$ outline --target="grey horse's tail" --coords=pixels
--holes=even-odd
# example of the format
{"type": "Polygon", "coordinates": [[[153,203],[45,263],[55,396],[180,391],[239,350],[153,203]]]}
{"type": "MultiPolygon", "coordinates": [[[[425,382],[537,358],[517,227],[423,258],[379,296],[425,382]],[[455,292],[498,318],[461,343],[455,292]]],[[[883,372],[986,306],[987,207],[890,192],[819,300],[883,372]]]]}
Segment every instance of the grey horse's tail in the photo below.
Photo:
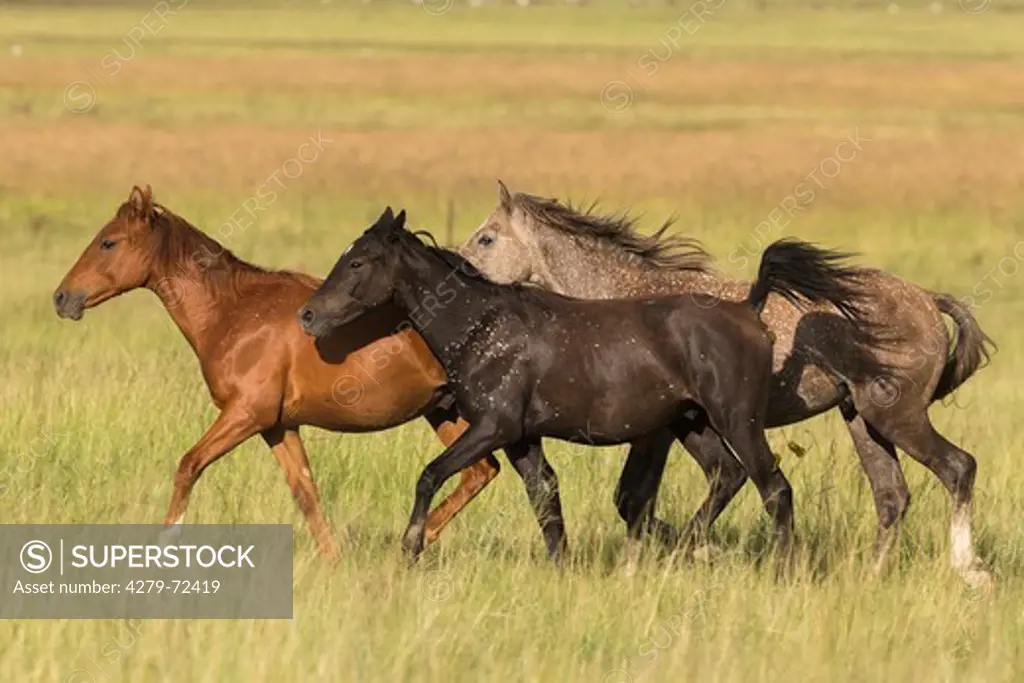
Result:
{"type": "Polygon", "coordinates": [[[932,297],[938,309],[954,321],[957,331],[955,344],[948,357],[932,398],[933,401],[941,400],[953,392],[990,360],[991,352],[995,350],[995,344],[983,331],[968,307],[947,294],[931,292],[932,297]]]}

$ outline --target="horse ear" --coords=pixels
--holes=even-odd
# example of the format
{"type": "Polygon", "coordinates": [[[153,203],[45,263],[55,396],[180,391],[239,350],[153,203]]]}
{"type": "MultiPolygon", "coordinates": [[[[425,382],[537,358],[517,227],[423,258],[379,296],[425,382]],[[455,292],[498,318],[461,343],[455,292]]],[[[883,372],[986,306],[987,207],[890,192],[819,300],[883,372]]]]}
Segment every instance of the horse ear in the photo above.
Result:
{"type": "Polygon", "coordinates": [[[499,188],[499,201],[502,209],[507,212],[511,211],[512,198],[508,189],[501,179],[497,180],[499,188]]]}
{"type": "Polygon", "coordinates": [[[378,231],[383,234],[387,242],[392,243],[398,241],[400,228],[404,225],[405,215],[404,210],[400,212],[399,216],[396,220],[392,207],[387,206],[378,219],[374,227],[378,231]]]}
{"type": "Polygon", "coordinates": [[[134,186],[129,197],[128,202],[135,215],[148,220],[152,212],[152,192],[151,187],[147,185],[145,191],[138,186],[134,186]]]}
{"type": "Polygon", "coordinates": [[[393,225],[396,230],[404,229],[406,220],[406,212],[403,208],[394,218],[393,225]]]}

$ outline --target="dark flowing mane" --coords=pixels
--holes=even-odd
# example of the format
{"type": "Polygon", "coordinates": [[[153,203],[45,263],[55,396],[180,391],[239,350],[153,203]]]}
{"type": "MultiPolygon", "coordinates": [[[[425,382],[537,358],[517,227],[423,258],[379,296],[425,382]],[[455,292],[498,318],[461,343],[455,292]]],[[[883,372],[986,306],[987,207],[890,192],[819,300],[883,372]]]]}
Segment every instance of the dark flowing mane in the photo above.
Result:
{"type": "Polygon", "coordinates": [[[596,212],[596,203],[585,209],[575,207],[552,198],[546,198],[519,192],[512,195],[511,208],[518,208],[535,220],[571,236],[594,240],[612,245],[636,257],[647,266],[664,270],[709,272],[710,255],[706,252],[699,240],[676,234],[666,234],[675,219],[669,219],[652,235],[643,235],[636,231],[636,220],[626,212],[615,214],[601,214],[596,212]]]}
{"type": "Polygon", "coordinates": [[[472,265],[470,261],[457,252],[440,246],[432,234],[424,229],[407,233],[417,240],[427,251],[441,260],[451,268],[473,281],[488,285],[499,291],[514,292],[533,298],[542,299],[567,299],[572,298],[561,294],[526,284],[519,283],[503,284],[494,282],[472,265]],[[423,237],[427,239],[429,243],[423,241],[423,237]]]}
{"type": "Polygon", "coordinates": [[[465,258],[455,251],[440,246],[433,234],[426,230],[409,231],[410,235],[417,238],[423,246],[427,247],[428,251],[446,263],[454,270],[458,270],[474,280],[495,284],[478,270],[465,258]]]}

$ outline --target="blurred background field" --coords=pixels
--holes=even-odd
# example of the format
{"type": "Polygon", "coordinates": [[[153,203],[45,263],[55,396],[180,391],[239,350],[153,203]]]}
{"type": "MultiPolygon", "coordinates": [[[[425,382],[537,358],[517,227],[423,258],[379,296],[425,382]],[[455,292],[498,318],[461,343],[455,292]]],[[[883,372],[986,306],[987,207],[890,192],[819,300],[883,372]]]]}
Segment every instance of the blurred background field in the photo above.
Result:
{"type": "MultiPolygon", "coordinates": [[[[350,530],[340,567],[321,567],[282,476],[262,443],[248,443],[204,474],[193,495],[188,522],[294,522],[297,540],[295,618],[292,622],[7,622],[0,624],[0,679],[10,681],[709,681],[1014,681],[1024,665],[1021,434],[1024,276],[1024,3],[1006,0],[949,2],[723,2],[540,4],[438,2],[168,2],[162,3],[0,3],[0,522],[158,522],[166,510],[174,467],[215,415],[191,351],[152,295],[139,292],[108,302],[76,324],[57,320],[49,300],[54,287],[134,184],[152,184],[156,199],[255,263],[323,274],[385,204],[408,209],[412,224],[458,243],[494,208],[497,178],[520,190],[638,212],[649,230],[675,212],[678,230],[702,239],[730,275],[749,277],[766,242],[788,234],[860,253],[859,259],[937,290],[972,298],[975,315],[1000,347],[992,363],[932,416],[941,431],[979,457],[975,529],[984,558],[999,578],[989,597],[966,592],[948,571],[948,499],[934,478],[905,458],[913,499],[893,569],[882,581],[864,581],[876,514],[849,438],[834,415],[770,433],[795,491],[802,567],[793,580],[778,581],[752,558],[766,533],[755,490],[746,488],[717,525],[716,541],[726,554],[713,567],[651,559],[629,580],[616,569],[624,531],[611,501],[624,450],[547,444],[561,481],[574,561],[563,573],[548,567],[519,479],[507,472],[470,507],[415,570],[405,567],[397,550],[419,469],[440,450],[424,423],[360,437],[305,431],[314,470],[333,525],[350,530]],[[245,230],[223,226],[271,178],[278,196],[245,230]],[[764,228],[773,211],[800,186],[814,188],[815,198],[786,226],[764,228]],[[311,137],[322,142],[313,162],[290,162],[311,137]],[[860,140],[852,160],[833,163],[840,142],[860,140]]],[[[677,448],[658,505],[664,517],[682,522],[706,490],[699,469],[677,448]]]]}

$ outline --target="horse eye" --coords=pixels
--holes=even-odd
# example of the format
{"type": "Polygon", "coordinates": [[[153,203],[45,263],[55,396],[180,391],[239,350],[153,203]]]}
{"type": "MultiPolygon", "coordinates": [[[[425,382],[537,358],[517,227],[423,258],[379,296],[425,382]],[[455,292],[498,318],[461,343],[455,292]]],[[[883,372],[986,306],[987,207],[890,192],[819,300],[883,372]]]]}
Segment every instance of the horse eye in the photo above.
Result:
{"type": "Polygon", "coordinates": [[[363,265],[362,261],[358,260],[354,260],[350,262],[349,267],[352,269],[357,269],[359,268],[363,265]]]}
{"type": "Polygon", "coordinates": [[[489,246],[494,242],[494,238],[489,235],[483,235],[479,238],[478,243],[482,246],[489,246]]]}
{"type": "Polygon", "coordinates": [[[108,239],[104,239],[100,244],[101,250],[111,250],[117,245],[117,241],[108,239]]]}

